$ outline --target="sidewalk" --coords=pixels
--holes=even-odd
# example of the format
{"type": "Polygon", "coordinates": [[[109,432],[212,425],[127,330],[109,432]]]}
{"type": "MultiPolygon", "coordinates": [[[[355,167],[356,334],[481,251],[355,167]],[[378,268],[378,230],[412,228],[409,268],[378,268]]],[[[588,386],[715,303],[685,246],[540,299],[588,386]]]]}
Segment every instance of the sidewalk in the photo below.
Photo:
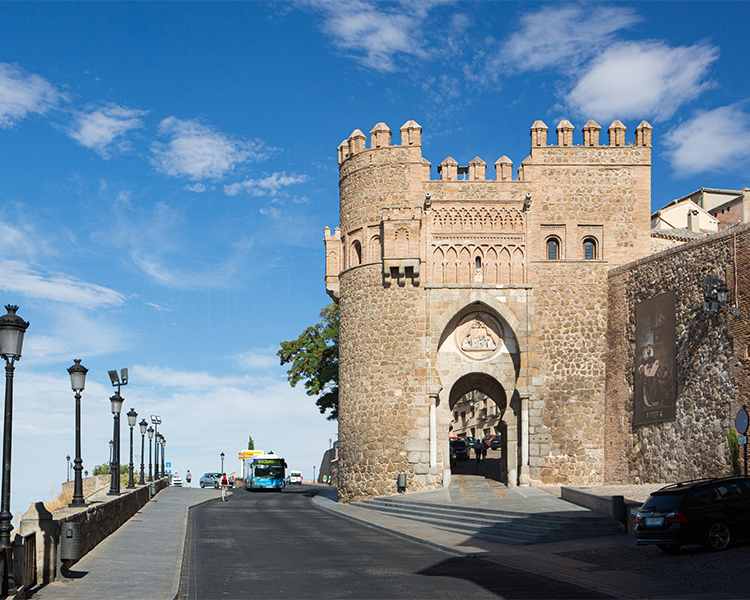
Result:
{"type": "MultiPolygon", "coordinates": [[[[707,599],[742,598],[722,593],[703,593],[689,587],[611,568],[606,568],[561,556],[561,553],[588,550],[603,550],[630,547],[635,543],[632,535],[616,535],[523,546],[514,546],[495,543],[416,521],[349,504],[338,504],[335,488],[325,488],[312,500],[318,507],[394,534],[460,555],[480,558],[531,573],[548,576],[584,587],[617,598],[707,599]]],[[[453,487],[449,489],[400,495],[416,501],[471,507],[483,507],[514,511],[533,512],[582,510],[581,507],[568,503],[539,488],[522,488],[506,489],[507,498],[483,493],[481,498],[465,499],[453,487]]]]}
{"type": "Polygon", "coordinates": [[[220,497],[220,490],[170,487],[163,490],[115,532],[104,540],[72,567],[69,580],[58,580],[42,588],[31,596],[36,600],[141,600],[145,598],[157,600],[173,600],[178,592],[189,508],[210,500],[220,497]]]}

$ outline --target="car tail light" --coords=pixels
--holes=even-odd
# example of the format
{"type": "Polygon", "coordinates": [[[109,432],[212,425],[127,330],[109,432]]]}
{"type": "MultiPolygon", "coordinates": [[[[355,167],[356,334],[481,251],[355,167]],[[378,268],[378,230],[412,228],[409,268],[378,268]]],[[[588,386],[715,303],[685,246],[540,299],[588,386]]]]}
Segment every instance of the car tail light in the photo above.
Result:
{"type": "Polygon", "coordinates": [[[683,523],[688,522],[688,518],[683,514],[677,511],[670,513],[665,516],[665,520],[670,523],[683,523]]]}
{"type": "Polygon", "coordinates": [[[637,514],[636,517],[636,523],[639,524],[642,522],[642,518],[640,514],[637,514]]]}

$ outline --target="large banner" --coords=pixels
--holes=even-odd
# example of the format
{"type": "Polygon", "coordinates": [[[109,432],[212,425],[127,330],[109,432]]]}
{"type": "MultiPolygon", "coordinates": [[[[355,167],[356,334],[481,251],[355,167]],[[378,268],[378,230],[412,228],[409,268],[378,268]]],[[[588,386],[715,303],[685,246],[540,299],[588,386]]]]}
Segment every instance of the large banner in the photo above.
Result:
{"type": "Polygon", "coordinates": [[[675,292],[666,292],[636,305],[636,345],[634,391],[634,425],[640,425],[671,420],[675,419],[676,386],[675,377],[676,339],[675,316],[675,292]]]}

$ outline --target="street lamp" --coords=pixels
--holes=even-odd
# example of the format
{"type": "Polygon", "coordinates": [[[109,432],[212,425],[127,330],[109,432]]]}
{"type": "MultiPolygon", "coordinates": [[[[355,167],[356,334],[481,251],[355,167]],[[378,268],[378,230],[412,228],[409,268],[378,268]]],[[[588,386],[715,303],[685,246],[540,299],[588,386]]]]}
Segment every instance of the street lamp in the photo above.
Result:
{"type": "Polygon", "coordinates": [[[114,422],[113,429],[112,465],[110,469],[111,473],[111,483],[108,495],[120,495],[120,478],[119,474],[120,468],[120,414],[122,407],[123,400],[118,391],[110,397],[111,407],[114,422]]]}
{"type": "Polygon", "coordinates": [[[21,359],[23,339],[26,330],[30,324],[15,314],[19,306],[11,305],[6,305],[7,314],[0,318],[0,356],[6,360],[6,379],[4,425],[3,452],[2,497],[0,503],[0,547],[10,547],[10,533],[13,529],[10,508],[12,430],[13,381],[15,361],[21,359]]]}
{"type": "Polygon", "coordinates": [[[142,437],[141,460],[139,485],[145,485],[144,476],[144,464],[145,456],[144,458],[145,444],[145,435],[147,431],[148,424],[146,420],[142,418],[142,420],[139,424],[140,430],[142,437]]]}
{"type": "Polygon", "coordinates": [[[130,449],[129,472],[129,478],[127,488],[131,489],[135,488],[134,477],[133,450],[133,429],[137,421],[137,412],[131,407],[130,411],[127,413],[128,423],[130,431],[130,449]]]}
{"type": "Polygon", "coordinates": [[[161,416],[155,415],[151,415],[151,421],[154,426],[154,434],[156,438],[156,441],[154,445],[154,453],[155,473],[154,478],[157,479],[160,477],[159,472],[159,438],[158,427],[162,422],[161,416]]]}
{"type": "Polygon", "coordinates": [[[71,388],[75,393],[75,442],[74,477],[74,491],[70,507],[78,507],[86,505],[83,495],[82,470],[83,472],[81,453],[81,393],[84,389],[86,376],[88,369],[81,365],[81,359],[74,359],[74,365],[68,368],[71,382],[71,388]]]}
{"type": "Polygon", "coordinates": [[[152,473],[152,441],[154,437],[154,431],[153,427],[148,427],[147,433],[149,440],[149,474],[148,481],[151,482],[154,480],[152,473]]]}
{"type": "Polygon", "coordinates": [[[114,443],[111,439],[109,442],[110,453],[109,458],[110,474],[111,474],[113,463],[113,455],[114,443]]]}
{"type": "Polygon", "coordinates": [[[223,451],[220,455],[221,459],[221,473],[224,474],[224,464],[225,454],[223,451]]]}
{"type": "Polygon", "coordinates": [[[71,458],[70,455],[68,455],[66,456],[67,466],[67,477],[66,481],[70,482],[70,462],[71,458]]]}
{"type": "Polygon", "coordinates": [[[702,284],[703,294],[703,311],[708,314],[715,315],[719,313],[722,307],[734,316],[739,317],[741,314],[740,308],[726,305],[729,295],[727,286],[718,277],[704,277],[702,284]]]}
{"type": "Polygon", "coordinates": [[[162,477],[166,477],[165,464],[165,456],[166,440],[163,435],[160,436],[161,444],[161,461],[162,459],[161,468],[161,473],[162,477]]]}

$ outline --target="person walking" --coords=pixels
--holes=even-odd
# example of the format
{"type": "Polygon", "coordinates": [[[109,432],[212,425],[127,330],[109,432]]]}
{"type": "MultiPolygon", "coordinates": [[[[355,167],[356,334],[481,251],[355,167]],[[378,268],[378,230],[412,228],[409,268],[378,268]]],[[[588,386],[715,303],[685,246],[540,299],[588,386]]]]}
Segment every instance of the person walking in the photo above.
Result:
{"type": "Polygon", "coordinates": [[[192,487],[191,486],[191,484],[192,476],[190,470],[187,470],[187,472],[185,478],[186,483],[188,488],[192,487]]]}
{"type": "Polygon", "coordinates": [[[478,470],[482,456],[482,452],[483,446],[482,442],[477,439],[473,447],[475,454],[475,469],[478,470]]]}
{"type": "Polygon", "coordinates": [[[221,494],[222,502],[226,502],[226,497],[228,485],[228,481],[225,472],[223,475],[222,473],[221,486],[221,494]]]}
{"type": "Polygon", "coordinates": [[[486,461],[487,457],[487,452],[488,448],[486,443],[482,442],[482,453],[481,451],[483,461],[486,461]]]}

